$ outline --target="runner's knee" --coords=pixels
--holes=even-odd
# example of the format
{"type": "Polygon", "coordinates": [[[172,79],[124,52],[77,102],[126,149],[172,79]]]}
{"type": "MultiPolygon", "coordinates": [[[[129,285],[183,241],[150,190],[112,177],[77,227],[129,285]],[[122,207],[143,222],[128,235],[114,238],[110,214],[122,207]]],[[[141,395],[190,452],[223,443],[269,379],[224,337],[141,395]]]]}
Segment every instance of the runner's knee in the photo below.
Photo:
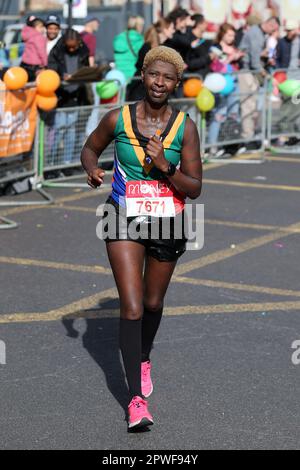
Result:
{"type": "Polygon", "coordinates": [[[163,308],[163,301],[162,301],[159,299],[145,299],[144,302],[144,307],[147,311],[155,313],[163,308]]]}
{"type": "Polygon", "coordinates": [[[142,314],[143,310],[141,305],[139,304],[129,304],[121,306],[120,315],[122,319],[131,320],[138,320],[142,318],[142,314]]]}

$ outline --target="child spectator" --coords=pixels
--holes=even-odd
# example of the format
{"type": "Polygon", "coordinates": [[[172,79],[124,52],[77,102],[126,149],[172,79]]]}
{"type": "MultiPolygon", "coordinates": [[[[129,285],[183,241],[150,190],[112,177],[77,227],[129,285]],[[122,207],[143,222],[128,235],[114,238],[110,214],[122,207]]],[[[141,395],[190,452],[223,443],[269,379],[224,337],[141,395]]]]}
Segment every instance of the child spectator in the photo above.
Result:
{"type": "Polygon", "coordinates": [[[41,70],[47,66],[47,40],[45,34],[45,26],[43,21],[39,18],[33,17],[33,19],[30,17],[22,31],[22,38],[25,44],[25,48],[22,57],[21,67],[23,67],[27,72],[29,77],[29,81],[35,81],[37,73],[41,70]]]}

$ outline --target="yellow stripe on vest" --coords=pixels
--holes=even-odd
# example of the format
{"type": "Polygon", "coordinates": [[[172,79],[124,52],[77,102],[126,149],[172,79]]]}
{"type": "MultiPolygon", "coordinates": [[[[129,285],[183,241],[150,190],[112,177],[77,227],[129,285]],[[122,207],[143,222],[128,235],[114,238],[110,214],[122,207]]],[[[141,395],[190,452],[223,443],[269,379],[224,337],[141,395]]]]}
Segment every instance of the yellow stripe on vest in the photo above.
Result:
{"type": "Polygon", "coordinates": [[[185,113],[180,111],[173,125],[170,130],[170,131],[166,137],[163,142],[165,150],[166,149],[170,148],[171,145],[178,131],[178,130],[184,119],[185,113]]]}
{"type": "Polygon", "coordinates": [[[149,163],[146,162],[146,155],[143,149],[140,145],[138,140],[133,130],[132,125],[129,107],[128,105],[125,105],[123,109],[123,115],[124,127],[127,137],[129,140],[141,165],[146,173],[147,174],[150,172],[154,165],[153,162],[149,163]]]}

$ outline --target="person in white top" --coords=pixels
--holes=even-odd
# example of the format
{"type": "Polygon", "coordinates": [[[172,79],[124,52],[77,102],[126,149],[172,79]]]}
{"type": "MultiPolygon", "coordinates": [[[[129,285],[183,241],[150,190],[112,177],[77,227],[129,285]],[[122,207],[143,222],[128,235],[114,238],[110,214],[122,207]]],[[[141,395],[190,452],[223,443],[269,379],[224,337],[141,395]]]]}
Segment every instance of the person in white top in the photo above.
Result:
{"type": "Polygon", "coordinates": [[[54,15],[49,15],[46,20],[46,24],[47,46],[47,55],[49,56],[50,53],[52,49],[56,44],[61,37],[61,33],[60,20],[58,16],[54,15]]]}

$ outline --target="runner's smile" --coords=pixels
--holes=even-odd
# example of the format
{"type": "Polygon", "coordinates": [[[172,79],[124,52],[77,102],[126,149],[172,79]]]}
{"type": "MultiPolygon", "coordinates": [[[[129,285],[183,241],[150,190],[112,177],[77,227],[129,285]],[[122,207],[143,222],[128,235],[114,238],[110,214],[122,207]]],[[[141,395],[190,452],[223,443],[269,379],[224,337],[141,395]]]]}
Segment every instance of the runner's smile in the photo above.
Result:
{"type": "Polygon", "coordinates": [[[148,68],[146,72],[142,74],[144,81],[145,87],[147,91],[148,96],[154,101],[158,101],[165,100],[174,90],[178,82],[178,79],[175,67],[171,64],[169,64],[159,60],[155,60],[148,68]]]}

